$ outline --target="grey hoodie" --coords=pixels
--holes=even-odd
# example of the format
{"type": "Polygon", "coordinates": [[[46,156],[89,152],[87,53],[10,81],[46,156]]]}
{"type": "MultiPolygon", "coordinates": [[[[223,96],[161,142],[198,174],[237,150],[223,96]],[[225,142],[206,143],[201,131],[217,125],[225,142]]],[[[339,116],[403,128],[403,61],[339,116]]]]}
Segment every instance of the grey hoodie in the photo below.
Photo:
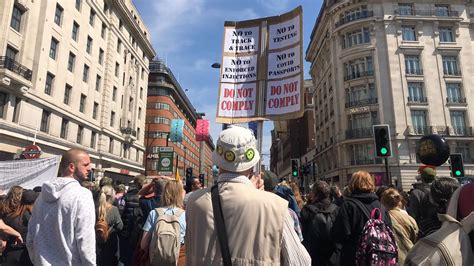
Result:
{"type": "Polygon", "coordinates": [[[42,191],[34,206],[32,216],[29,222],[27,238],[27,246],[31,260],[36,265],[96,265],[95,234],[95,208],[91,192],[85,188],[81,187],[78,181],[72,178],[58,178],[43,184],[42,191]]]}

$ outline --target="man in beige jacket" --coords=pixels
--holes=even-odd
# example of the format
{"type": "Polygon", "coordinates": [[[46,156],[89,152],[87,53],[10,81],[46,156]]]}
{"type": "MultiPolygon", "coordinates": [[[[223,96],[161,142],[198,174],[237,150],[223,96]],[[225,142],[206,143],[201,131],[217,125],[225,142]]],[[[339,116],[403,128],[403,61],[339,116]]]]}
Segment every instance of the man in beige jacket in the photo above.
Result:
{"type": "MultiPolygon", "coordinates": [[[[261,158],[256,148],[256,141],[251,130],[238,126],[232,126],[220,133],[212,159],[219,168],[218,188],[229,246],[232,265],[311,265],[311,259],[294,230],[293,220],[288,211],[288,202],[274,194],[260,190],[264,186],[260,176],[255,177],[252,170],[261,158]]],[[[211,189],[207,188],[195,192],[190,196],[186,212],[187,229],[186,234],[186,265],[222,265],[223,261],[214,223],[214,218],[211,197],[211,189]]]]}

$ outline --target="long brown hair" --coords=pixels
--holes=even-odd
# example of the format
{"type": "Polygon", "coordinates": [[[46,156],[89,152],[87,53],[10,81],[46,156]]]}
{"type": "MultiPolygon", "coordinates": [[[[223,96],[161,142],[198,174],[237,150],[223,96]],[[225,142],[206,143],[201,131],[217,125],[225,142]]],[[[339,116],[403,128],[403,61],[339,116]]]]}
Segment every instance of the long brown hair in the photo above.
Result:
{"type": "Polygon", "coordinates": [[[11,214],[17,211],[17,210],[20,206],[22,194],[24,189],[22,187],[18,186],[13,186],[9,191],[6,198],[1,202],[0,207],[0,215],[2,216],[6,216],[11,214]]]}
{"type": "Polygon", "coordinates": [[[305,203],[303,199],[298,186],[296,182],[290,180],[289,185],[292,190],[299,208],[301,209],[303,208],[305,203]]]}
{"type": "Polygon", "coordinates": [[[183,208],[183,186],[181,182],[180,181],[172,180],[168,180],[165,185],[161,198],[161,206],[166,207],[176,207],[183,208]]]}

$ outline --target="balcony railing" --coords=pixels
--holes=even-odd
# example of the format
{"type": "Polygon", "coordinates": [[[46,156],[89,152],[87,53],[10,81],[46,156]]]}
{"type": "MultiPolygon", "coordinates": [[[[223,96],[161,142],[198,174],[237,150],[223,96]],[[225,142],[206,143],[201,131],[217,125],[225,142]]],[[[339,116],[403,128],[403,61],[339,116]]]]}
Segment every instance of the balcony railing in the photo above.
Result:
{"type": "Polygon", "coordinates": [[[347,108],[361,106],[372,104],[377,104],[378,102],[378,98],[374,97],[375,98],[370,98],[355,100],[350,101],[346,103],[345,104],[345,108],[347,108]]]}
{"type": "Polygon", "coordinates": [[[352,129],[346,130],[346,139],[351,139],[364,138],[368,138],[373,136],[373,132],[372,128],[360,128],[356,129],[352,129]]]}
{"type": "Polygon", "coordinates": [[[461,76],[462,74],[461,70],[459,69],[453,69],[449,70],[444,70],[443,72],[445,76],[461,76]]]}
{"type": "Polygon", "coordinates": [[[442,136],[446,136],[449,135],[449,127],[445,126],[431,126],[431,134],[437,134],[442,136]]]}
{"type": "Polygon", "coordinates": [[[458,126],[453,126],[452,129],[452,131],[450,135],[455,136],[474,136],[473,128],[472,127],[458,126]]]}
{"type": "Polygon", "coordinates": [[[346,81],[358,78],[372,76],[374,75],[374,72],[372,71],[366,71],[362,72],[352,73],[345,76],[344,79],[346,81]]]}
{"type": "Polygon", "coordinates": [[[32,77],[32,71],[26,67],[20,64],[11,58],[5,56],[1,56],[0,59],[0,68],[5,68],[17,74],[30,81],[31,81],[32,77]]]}
{"type": "Polygon", "coordinates": [[[131,135],[135,137],[136,137],[137,133],[138,132],[130,127],[123,127],[122,129],[121,127],[121,132],[122,134],[131,135]]]}
{"type": "Polygon", "coordinates": [[[409,75],[423,75],[423,70],[421,69],[406,69],[406,74],[409,75]]]}
{"type": "Polygon", "coordinates": [[[374,14],[373,11],[362,10],[362,11],[345,16],[338,20],[335,24],[336,27],[338,27],[350,22],[366,18],[371,17],[373,17],[374,14]]]}
{"type": "Polygon", "coordinates": [[[447,97],[446,100],[447,103],[450,104],[466,104],[466,98],[460,97],[447,97]]]}
{"type": "Polygon", "coordinates": [[[408,129],[408,134],[411,135],[425,135],[429,133],[429,128],[426,126],[409,126],[408,129]]]}
{"type": "Polygon", "coordinates": [[[399,16],[420,16],[427,17],[431,16],[442,17],[459,17],[459,12],[457,11],[444,10],[428,9],[419,10],[417,9],[410,9],[412,10],[406,9],[395,9],[395,14],[399,16]]]}
{"type": "Polygon", "coordinates": [[[369,165],[382,163],[380,159],[372,158],[374,159],[368,158],[352,158],[351,163],[351,165],[369,165]]]}
{"type": "Polygon", "coordinates": [[[417,96],[409,96],[408,98],[407,96],[407,101],[410,103],[427,103],[427,97],[417,96]]]}

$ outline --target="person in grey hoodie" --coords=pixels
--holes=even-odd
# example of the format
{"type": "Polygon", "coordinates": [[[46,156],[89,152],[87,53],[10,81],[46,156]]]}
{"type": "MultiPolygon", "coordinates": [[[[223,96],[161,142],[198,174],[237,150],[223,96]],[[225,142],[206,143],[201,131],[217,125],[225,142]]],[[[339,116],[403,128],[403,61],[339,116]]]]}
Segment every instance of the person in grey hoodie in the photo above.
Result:
{"type": "Polygon", "coordinates": [[[28,231],[26,243],[30,258],[34,265],[96,265],[95,209],[91,191],[81,186],[79,182],[86,180],[91,168],[89,155],[85,151],[78,149],[71,149],[63,155],[60,165],[60,170],[63,176],[44,183],[42,187],[42,191],[34,206],[31,218],[28,225],[28,231]]]}

